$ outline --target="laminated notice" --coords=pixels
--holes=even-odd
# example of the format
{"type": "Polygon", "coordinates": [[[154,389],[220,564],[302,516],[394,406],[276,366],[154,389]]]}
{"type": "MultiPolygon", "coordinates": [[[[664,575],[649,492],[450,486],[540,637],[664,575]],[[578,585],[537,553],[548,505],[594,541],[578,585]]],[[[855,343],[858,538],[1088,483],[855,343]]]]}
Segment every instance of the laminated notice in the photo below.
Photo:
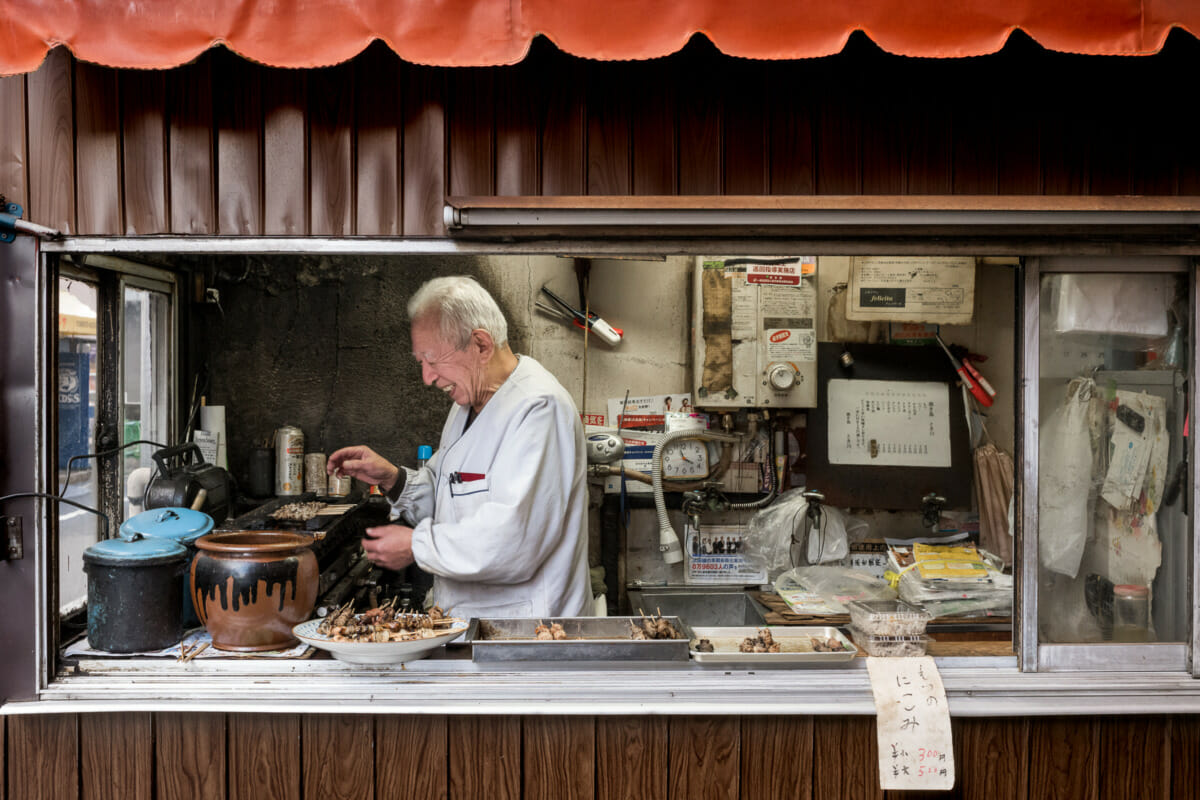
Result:
{"type": "Polygon", "coordinates": [[[883,790],[950,790],[955,782],[952,736],[948,705],[943,683],[932,657],[868,657],[867,664],[877,716],[877,733],[880,785],[883,790]]]}
{"type": "Polygon", "coordinates": [[[946,324],[969,324],[973,319],[975,271],[976,266],[974,257],[863,256],[851,258],[849,278],[849,295],[846,313],[847,319],[857,321],[898,321],[946,324]]]}

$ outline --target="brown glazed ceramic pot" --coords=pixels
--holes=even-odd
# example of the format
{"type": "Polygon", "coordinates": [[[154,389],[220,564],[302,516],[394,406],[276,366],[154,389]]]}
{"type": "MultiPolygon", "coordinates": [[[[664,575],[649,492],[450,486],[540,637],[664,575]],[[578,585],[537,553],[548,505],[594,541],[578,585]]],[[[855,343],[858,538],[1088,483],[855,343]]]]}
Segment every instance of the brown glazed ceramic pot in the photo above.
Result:
{"type": "Polygon", "coordinates": [[[306,535],[280,531],[232,531],[206,534],[196,541],[197,552],[191,566],[194,605],[200,620],[211,635],[214,647],[225,650],[258,651],[285,648],[298,642],[291,630],[293,626],[308,619],[315,605],[319,574],[318,562],[311,550],[312,538],[306,535]]]}

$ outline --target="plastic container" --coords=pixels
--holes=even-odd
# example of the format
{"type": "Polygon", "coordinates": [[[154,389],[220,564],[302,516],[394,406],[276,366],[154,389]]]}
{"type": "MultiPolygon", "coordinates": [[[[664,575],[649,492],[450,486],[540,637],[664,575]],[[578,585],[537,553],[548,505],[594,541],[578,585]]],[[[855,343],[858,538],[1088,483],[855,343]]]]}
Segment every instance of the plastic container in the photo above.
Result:
{"type": "Polygon", "coordinates": [[[130,653],[161,650],[180,642],[183,630],[181,618],[182,584],[180,577],[186,568],[187,548],[174,541],[141,537],[132,533],[133,540],[107,539],[92,545],[83,552],[84,571],[88,578],[87,640],[93,648],[114,653],[130,653]]]}
{"type": "Polygon", "coordinates": [[[1148,642],[1154,640],[1150,619],[1149,591],[1145,585],[1124,584],[1115,586],[1113,590],[1113,623],[1112,640],[1116,642],[1148,642]]]}
{"type": "Polygon", "coordinates": [[[868,634],[852,626],[850,630],[855,644],[863,650],[868,656],[881,657],[913,657],[925,655],[928,642],[932,641],[931,637],[924,635],[890,636],[881,636],[868,634]]]}
{"type": "Polygon", "coordinates": [[[847,604],[853,626],[866,635],[884,637],[920,636],[925,633],[927,624],[931,618],[928,613],[900,600],[855,600],[847,604]]]}
{"type": "MultiPolygon", "coordinates": [[[[195,541],[211,531],[214,526],[213,518],[202,512],[182,507],[167,507],[148,510],[131,517],[120,526],[121,538],[128,540],[138,537],[161,539],[177,542],[186,548],[187,564],[196,555],[195,541]]],[[[195,627],[201,624],[193,605],[190,576],[185,572],[181,580],[183,593],[181,619],[185,628],[195,627]]]]}

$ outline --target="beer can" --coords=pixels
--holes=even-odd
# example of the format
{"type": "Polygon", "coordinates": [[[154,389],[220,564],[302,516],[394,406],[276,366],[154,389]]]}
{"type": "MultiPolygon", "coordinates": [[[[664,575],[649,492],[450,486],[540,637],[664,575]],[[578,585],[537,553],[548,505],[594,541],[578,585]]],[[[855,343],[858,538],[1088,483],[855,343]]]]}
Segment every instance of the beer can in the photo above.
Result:
{"type": "Polygon", "coordinates": [[[326,457],[324,453],[307,453],[304,457],[304,492],[312,492],[319,496],[326,496],[326,457]]]}
{"type": "Polygon", "coordinates": [[[334,497],[344,497],[349,494],[351,487],[351,478],[347,476],[343,476],[336,474],[328,475],[327,496],[334,497]]]}
{"type": "Polygon", "coordinates": [[[300,429],[293,426],[283,426],[275,431],[276,468],[275,481],[275,492],[277,496],[296,495],[302,494],[303,489],[304,445],[304,434],[300,429]]]}

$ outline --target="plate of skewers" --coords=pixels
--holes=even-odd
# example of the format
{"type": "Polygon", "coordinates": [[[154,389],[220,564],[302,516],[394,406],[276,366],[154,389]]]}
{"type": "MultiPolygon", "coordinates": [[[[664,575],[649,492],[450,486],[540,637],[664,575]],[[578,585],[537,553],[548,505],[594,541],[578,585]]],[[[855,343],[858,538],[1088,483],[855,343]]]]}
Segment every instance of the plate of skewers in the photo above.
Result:
{"type": "Polygon", "coordinates": [[[328,651],[335,659],[358,664],[391,664],[420,659],[461,635],[467,628],[467,622],[459,618],[447,616],[436,606],[427,613],[400,610],[388,603],[356,614],[351,603],[339,607],[320,619],[309,620],[293,627],[293,634],[309,646],[328,651]]]}

